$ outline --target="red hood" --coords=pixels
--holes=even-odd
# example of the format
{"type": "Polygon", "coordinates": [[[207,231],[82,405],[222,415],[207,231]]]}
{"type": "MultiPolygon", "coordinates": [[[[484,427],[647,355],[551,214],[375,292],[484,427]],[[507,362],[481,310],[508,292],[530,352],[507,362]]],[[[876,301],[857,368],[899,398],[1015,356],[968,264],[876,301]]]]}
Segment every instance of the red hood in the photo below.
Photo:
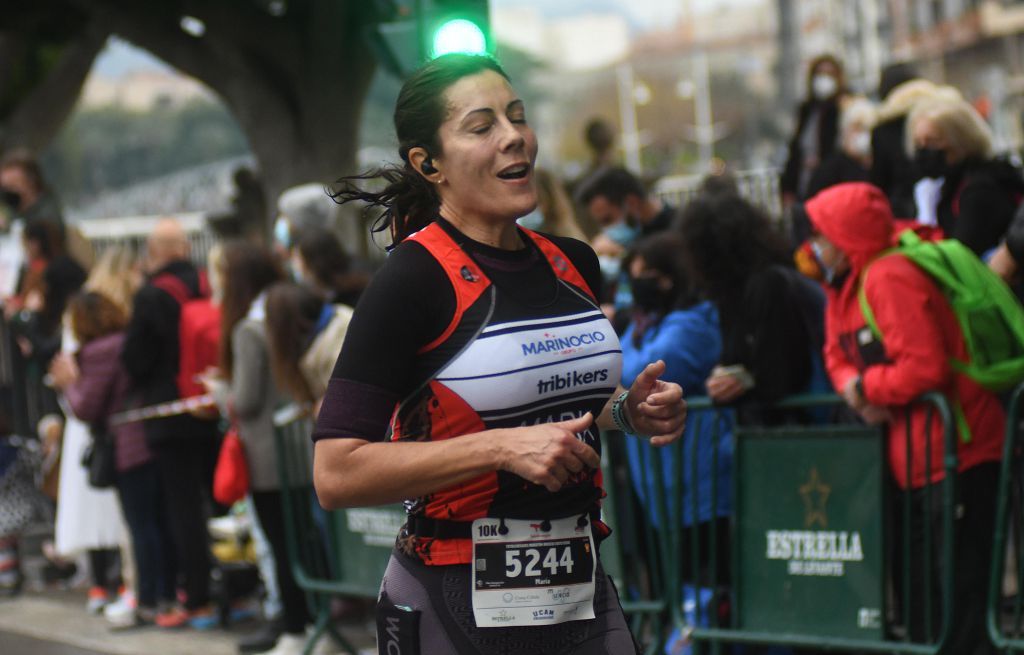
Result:
{"type": "Polygon", "coordinates": [[[840,184],[826,189],[808,201],[805,206],[806,213],[815,229],[842,251],[850,261],[854,273],[859,272],[876,254],[892,246],[894,231],[894,218],[887,199],[881,190],[870,184],[858,182],[840,184]]]}

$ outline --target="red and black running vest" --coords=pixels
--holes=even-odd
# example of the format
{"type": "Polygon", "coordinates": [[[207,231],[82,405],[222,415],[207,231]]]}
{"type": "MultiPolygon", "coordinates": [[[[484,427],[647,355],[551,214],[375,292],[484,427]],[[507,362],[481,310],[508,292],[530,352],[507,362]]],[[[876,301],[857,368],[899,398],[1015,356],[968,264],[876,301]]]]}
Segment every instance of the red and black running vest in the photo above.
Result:
{"type": "MultiPolygon", "coordinates": [[[[424,247],[443,268],[455,291],[456,309],[448,329],[418,353],[435,373],[396,408],[392,422],[393,440],[436,441],[491,429],[523,426],[568,420],[592,411],[596,419],[620,380],[622,363],[619,340],[580,273],[554,243],[538,234],[522,229],[553,270],[553,301],[540,308],[517,303],[493,284],[473,258],[436,222],[409,238],[424,247]]],[[[555,494],[508,471],[495,471],[406,503],[409,519],[399,538],[399,547],[430,565],[468,564],[471,560],[470,523],[484,517],[545,520],[577,515],[595,517],[603,494],[600,470],[580,472],[555,494]]],[[[578,436],[600,453],[599,430],[594,426],[578,436]]],[[[598,523],[594,534],[608,530],[598,523]]]]}

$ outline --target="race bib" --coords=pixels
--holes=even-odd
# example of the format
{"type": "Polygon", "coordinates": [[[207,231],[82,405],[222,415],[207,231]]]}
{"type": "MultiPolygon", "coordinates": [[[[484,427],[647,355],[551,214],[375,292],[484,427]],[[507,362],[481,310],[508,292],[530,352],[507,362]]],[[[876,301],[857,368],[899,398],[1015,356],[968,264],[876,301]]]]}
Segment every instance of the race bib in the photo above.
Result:
{"type": "Polygon", "coordinates": [[[593,605],[597,559],[589,520],[570,517],[550,521],[479,519],[473,522],[472,602],[477,627],[489,627],[540,625],[595,618],[593,605]]]}

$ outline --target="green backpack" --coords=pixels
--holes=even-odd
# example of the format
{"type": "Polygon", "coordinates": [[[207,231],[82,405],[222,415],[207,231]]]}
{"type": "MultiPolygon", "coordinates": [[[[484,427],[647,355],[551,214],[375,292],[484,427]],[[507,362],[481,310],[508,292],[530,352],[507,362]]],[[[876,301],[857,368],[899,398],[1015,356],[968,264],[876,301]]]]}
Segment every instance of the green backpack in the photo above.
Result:
{"type": "MultiPolygon", "coordinates": [[[[966,344],[969,358],[966,362],[953,357],[949,359],[951,367],[990,391],[1004,391],[1024,380],[1024,309],[1008,286],[969,249],[957,240],[949,239],[936,242],[922,240],[914,231],[907,229],[899,235],[899,247],[884,251],[879,257],[894,253],[901,254],[928,274],[937,284],[948,300],[961,328],[966,344]]],[[[863,317],[877,340],[882,341],[882,335],[866,296],[864,284],[870,265],[862,274],[858,299],[863,317]]],[[[969,434],[960,404],[956,400],[954,409],[962,438],[969,441],[969,434]]]]}

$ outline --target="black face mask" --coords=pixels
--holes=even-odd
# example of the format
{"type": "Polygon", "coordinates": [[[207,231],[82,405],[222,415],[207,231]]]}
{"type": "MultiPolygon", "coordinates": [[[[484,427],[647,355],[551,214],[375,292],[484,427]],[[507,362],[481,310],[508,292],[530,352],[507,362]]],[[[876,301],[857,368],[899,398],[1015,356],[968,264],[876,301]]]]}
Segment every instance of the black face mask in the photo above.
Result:
{"type": "Polygon", "coordinates": [[[655,277],[630,278],[630,284],[634,306],[646,312],[652,312],[663,311],[668,306],[669,294],[659,286],[659,279],[655,277]]]}
{"type": "Polygon", "coordinates": [[[0,188],[0,201],[11,209],[16,210],[21,206],[21,198],[20,194],[14,191],[0,188]]]}
{"type": "Polygon", "coordinates": [[[950,170],[946,160],[946,153],[943,149],[929,148],[917,148],[915,152],[915,162],[920,173],[926,177],[933,178],[941,178],[946,176],[950,170]]]}

